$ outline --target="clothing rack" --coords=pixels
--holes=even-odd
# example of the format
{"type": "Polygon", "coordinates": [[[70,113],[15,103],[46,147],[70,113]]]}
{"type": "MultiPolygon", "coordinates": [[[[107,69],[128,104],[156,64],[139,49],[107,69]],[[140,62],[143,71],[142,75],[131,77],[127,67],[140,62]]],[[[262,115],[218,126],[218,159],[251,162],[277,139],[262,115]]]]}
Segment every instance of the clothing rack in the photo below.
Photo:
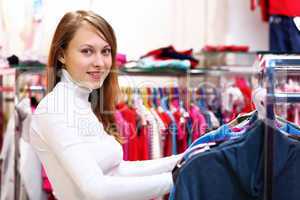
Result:
{"type": "MultiPolygon", "coordinates": [[[[44,69],[42,68],[37,67],[33,66],[29,66],[27,67],[8,67],[0,68],[0,86],[4,85],[3,84],[2,79],[3,76],[12,76],[13,78],[14,83],[12,87],[12,91],[10,91],[15,93],[14,98],[9,98],[15,105],[17,104],[20,97],[20,93],[25,91],[38,92],[45,93],[45,89],[41,87],[33,86],[29,87],[25,89],[24,88],[20,88],[18,80],[21,75],[24,74],[28,73],[33,74],[39,73],[39,74],[44,72],[44,69]]],[[[20,188],[21,184],[21,178],[19,175],[19,162],[18,160],[20,152],[19,145],[18,146],[20,139],[21,135],[20,134],[20,127],[15,126],[15,132],[13,140],[14,140],[14,173],[14,199],[16,200],[20,198],[20,194],[18,188],[20,188]]],[[[1,106],[0,110],[2,109],[3,99],[2,92],[0,92],[0,106],[1,106]]],[[[15,122],[19,120],[19,115],[14,113],[13,114],[15,118],[15,122]]],[[[15,109],[17,112],[16,108],[15,109]]]]}
{"type": "Polygon", "coordinates": [[[264,70],[267,82],[266,111],[267,119],[266,132],[264,140],[264,157],[265,155],[264,164],[264,200],[272,200],[273,184],[273,163],[274,135],[275,119],[274,107],[276,103],[293,103],[300,102],[300,93],[285,93],[275,94],[275,75],[293,75],[300,74],[300,58],[291,58],[291,56],[285,56],[282,58],[278,58],[277,59],[275,55],[274,59],[271,58],[265,63],[266,67],[264,70]]]}

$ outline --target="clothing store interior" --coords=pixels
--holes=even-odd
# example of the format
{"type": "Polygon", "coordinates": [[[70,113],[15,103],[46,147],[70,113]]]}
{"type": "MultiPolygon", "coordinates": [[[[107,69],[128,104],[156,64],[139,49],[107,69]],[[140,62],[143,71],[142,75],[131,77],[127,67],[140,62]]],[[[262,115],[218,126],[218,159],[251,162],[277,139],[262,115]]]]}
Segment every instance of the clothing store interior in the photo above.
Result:
{"type": "MultiPolygon", "coordinates": [[[[160,196],[129,196],[133,188],[121,199],[150,199],[161,200],[165,199],[234,200],[275,200],[300,199],[300,150],[300,0],[142,0],[120,1],[88,0],[0,0],[0,191],[0,200],[30,200],[59,199],[47,170],[31,143],[30,125],[32,116],[40,101],[48,94],[47,65],[51,40],[58,22],[66,12],[80,10],[90,10],[106,19],[114,30],[117,42],[117,52],[115,61],[119,90],[114,112],[115,122],[114,126],[122,138],[123,161],[142,161],[160,159],[171,156],[182,155],[171,169],[172,184],[167,192],[160,196]]],[[[132,182],[128,181],[123,187],[128,188],[132,182]]],[[[115,187],[110,193],[121,189],[115,187]]],[[[119,199],[110,197],[101,199],[119,199]]]]}

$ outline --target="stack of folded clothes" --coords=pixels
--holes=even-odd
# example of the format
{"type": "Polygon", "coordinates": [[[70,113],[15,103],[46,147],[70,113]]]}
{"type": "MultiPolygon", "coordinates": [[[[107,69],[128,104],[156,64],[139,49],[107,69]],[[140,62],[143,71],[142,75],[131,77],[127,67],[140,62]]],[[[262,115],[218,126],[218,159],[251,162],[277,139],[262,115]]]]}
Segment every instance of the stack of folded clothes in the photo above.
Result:
{"type": "Polygon", "coordinates": [[[166,47],[165,47],[153,50],[142,56],[141,57],[137,62],[135,68],[140,68],[148,71],[167,70],[183,70],[183,71],[191,68],[195,68],[198,64],[198,60],[193,57],[193,50],[191,49],[186,50],[182,51],[178,51],[172,46],[168,46],[166,47]]]}

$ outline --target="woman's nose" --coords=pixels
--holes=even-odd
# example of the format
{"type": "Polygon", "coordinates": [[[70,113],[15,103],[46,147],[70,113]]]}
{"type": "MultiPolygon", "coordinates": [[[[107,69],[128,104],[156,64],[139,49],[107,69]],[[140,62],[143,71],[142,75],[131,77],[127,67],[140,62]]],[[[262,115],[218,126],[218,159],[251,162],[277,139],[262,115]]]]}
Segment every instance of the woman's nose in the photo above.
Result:
{"type": "Polygon", "coordinates": [[[94,59],[94,66],[99,68],[103,68],[105,65],[104,59],[102,55],[100,54],[96,54],[95,58],[94,59]]]}

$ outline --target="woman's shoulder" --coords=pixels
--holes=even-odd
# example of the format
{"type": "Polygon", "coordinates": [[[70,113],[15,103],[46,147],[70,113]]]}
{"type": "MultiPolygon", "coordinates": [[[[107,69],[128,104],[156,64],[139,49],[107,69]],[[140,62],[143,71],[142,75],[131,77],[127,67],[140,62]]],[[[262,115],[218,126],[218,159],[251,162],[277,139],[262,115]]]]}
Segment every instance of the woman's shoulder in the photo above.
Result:
{"type": "Polygon", "coordinates": [[[51,124],[53,125],[58,124],[65,121],[67,116],[65,106],[66,102],[64,102],[64,96],[60,94],[60,91],[58,87],[55,87],[54,89],[41,99],[32,115],[31,123],[31,127],[34,128],[39,129],[45,125],[49,125],[51,124]]]}
{"type": "Polygon", "coordinates": [[[62,108],[65,103],[64,92],[58,83],[53,89],[53,90],[43,97],[39,103],[38,104],[34,112],[34,115],[41,114],[51,114],[60,113],[62,112],[62,108]]]}

